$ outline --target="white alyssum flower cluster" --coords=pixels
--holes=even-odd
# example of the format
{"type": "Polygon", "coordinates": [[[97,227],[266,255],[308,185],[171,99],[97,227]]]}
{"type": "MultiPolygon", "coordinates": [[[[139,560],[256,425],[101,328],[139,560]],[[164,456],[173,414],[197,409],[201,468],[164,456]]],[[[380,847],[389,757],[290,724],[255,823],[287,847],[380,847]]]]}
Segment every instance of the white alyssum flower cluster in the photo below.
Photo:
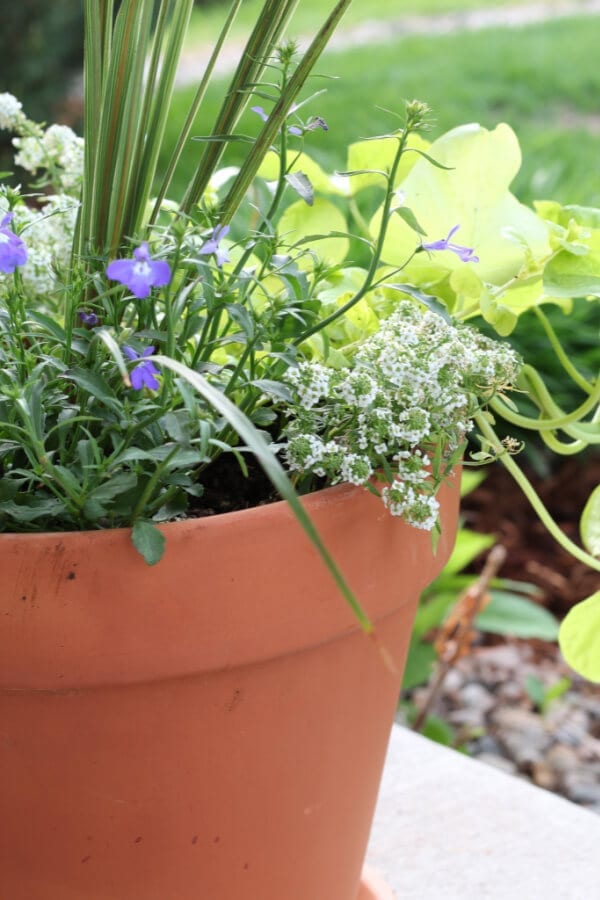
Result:
{"type": "Polygon", "coordinates": [[[84,153],[84,139],[75,134],[69,126],[54,124],[41,133],[27,134],[13,139],[13,144],[19,151],[15,157],[15,163],[35,175],[40,168],[51,172],[53,184],[62,192],[75,195],[80,191],[83,177],[84,153]]]}
{"type": "Polygon", "coordinates": [[[22,111],[22,105],[20,101],[10,93],[0,93],[0,130],[19,131],[26,119],[22,111]]]}
{"type": "MultiPolygon", "coordinates": [[[[45,129],[27,118],[18,99],[9,93],[1,93],[0,98],[0,129],[14,132],[13,144],[16,149],[15,164],[35,175],[39,172],[44,176],[44,184],[50,184],[56,193],[38,195],[36,207],[16,201],[20,189],[0,191],[0,214],[14,213],[13,226],[27,244],[28,260],[21,270],[24,288],[29,295],[46,299],[59,283],[58,273],[69,265],[75,224],[83,175],[84,141],[67,126],[54,124],[45,129]]],[[[0,282],[6,278],[0,275],[0,282]]]]}
{"type": "Polygon", "coordinates": [[[519,358],[508,345],[492,341],[468,326],[451,323],[412,302],[404,300],[373,336],[361,343],[348,369],[332,370],[319,362],[305,361],[287,371],[283,378],[293,397],[284,432],[283,452],[290,470],[327,478],[331,482],[367,483],[377,469],[385,471],[388,483],[381,491],[382,500],[393,515],[400,515],[416,527],[432,530],[438,518],[438,504],[435,494],[444,476],[447,461],[462,446],[472,425],[471,416],[487,399],[514,383],[520,368],[519,358]]]}
{"type": "MultiPolygon", "coordinates": [[[[72,239],[76,221],[78,203],[73,197],[63,194],[45,196],[43,205],[37,209],[21,205],[14,209],[14,225],[27,245],[28,260],[21,270],[24,288],[29,295],[47,299],[49,294],[56,289],[59,280],[57,275],[69,267],[72,249],[72,239]]],[[[4,199],[0,197],[0,209],[4,199]]]]}

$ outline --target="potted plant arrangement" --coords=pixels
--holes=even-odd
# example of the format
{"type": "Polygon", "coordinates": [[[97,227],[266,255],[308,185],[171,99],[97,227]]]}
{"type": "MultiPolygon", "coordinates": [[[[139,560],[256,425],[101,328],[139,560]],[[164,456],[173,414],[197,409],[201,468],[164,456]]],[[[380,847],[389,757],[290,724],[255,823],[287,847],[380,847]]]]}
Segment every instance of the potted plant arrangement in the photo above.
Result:
{"type": "MultiPolygon", "coordinates": [[[[587,401],[570,416],[550,406],[542,383],[505,342],[488,338],[464,321],[479,314],[506,335],[522,309],[574,295],[576,278],[586,278],[584,294],[597,295],[600,279],[595,240],[600,214],[548,205],[534,212],[521,206],[507,190],[519,149],[511,129],[460,128],[428,146],[426,105],[410,101],[391,134],[351,146],[347,174],[331,178],[304,152],[313,131],[327,126],[300,91],[348,2],[340,0],[304,54],[280,38],[294,4],[266,0],[210,133],[199,141],[198,166],[183,198],[170,200],[169,186],[239,0],[233,5],[166,172],[157,180],[157,159],[192,0],[85,0],[85,123],[83,140],[63,126],[37,126],[10,94],[0,95],[0,127],[15,133],[16,163],[40,179],[35,194],[4,185],[0,194],[0,481],[2,804],[0,864],[4,892],[13,900],[221,899],[350,900],[375,894],[359,876],[419,591],[438,573],[452,549],[458,500],[455,478],[474,421],[482,438],[477,462],[499,458],[511,468],[543,518],[564,543],[511,456],[516,447],[495,435],[494,416],[524,420],[506,392],[526,389],[540,416],[528,420],[552,440],[562,431],[583,445],[598,441],[598,386],[586,384],[587,401]],[[223,149],[231,140],[248,143],[242,166],[220,170],[223,149]],[[249,104],[263,126],[254,140],[236,130],[249,104]],[[464,168],[474,162],[493,176],[466,192],[464,168]],[[354,200],[367,187],[377,199],[367,221],[354,200]]],[[[594,552],[568,546],[596,568],[594,552]]]]}

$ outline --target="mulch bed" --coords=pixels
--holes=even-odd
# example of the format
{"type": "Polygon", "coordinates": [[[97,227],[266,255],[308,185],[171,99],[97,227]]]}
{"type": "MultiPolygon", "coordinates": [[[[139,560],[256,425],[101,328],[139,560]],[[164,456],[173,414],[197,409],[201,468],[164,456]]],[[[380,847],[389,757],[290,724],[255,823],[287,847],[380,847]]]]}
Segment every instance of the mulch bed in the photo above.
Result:
{"type": "MultiPolygon", "coordinates": [[[[501,464],[489,466],[486,480],[463,500],[462,508],[465,525],[478,532],[497,534],[498,540],[507,550],[507,558],[499,574],[503,577],[529,582],[538,586],[541,593],[540,601],[558,617],[563,617],[572,606],[600,588],[599,574],[576,560],[551,537],[538,519],[521,490],[501,464]]],[[[600,454],[584,459],[568,459],[546,479],[528,472],[529,477],[544,503],[566,535],[576,543],[580,542],[578,528],[580,515],[591,492],[600,482],[600,454]]],[[[479,571],[483,562],[479,561],[473,567],[473,571],[479,571]]]]}

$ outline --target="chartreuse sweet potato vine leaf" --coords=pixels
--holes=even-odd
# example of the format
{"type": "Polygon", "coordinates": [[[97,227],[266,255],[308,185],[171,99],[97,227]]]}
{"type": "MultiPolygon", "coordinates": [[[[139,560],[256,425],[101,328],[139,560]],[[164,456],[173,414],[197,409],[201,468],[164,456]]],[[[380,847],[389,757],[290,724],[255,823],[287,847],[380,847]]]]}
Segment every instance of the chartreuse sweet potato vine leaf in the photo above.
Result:
{"type": "MultiPolygon", "coordinates": [[[[432,243],[446,237],[456,224],[460,226],[453,238],[454,242],[473,249],[478,262],[465,262],[449,249],[417,253],[405,269],[406,279],[431,286],[445,281],[447,293],[449,276],[468,267],[472,274],[469,289],[471,307],[477,298],[477,285],[502,286],[519,276],[529,278],[538,273],[540,293],[542,267],[550,253],[548,226],[531,210],[519,203],[508,189],[520,166],[521,154],[516,135],[506,124],[500,124],[492,132],[474,123],[451,130],[433,143],[427,153],[449,170],[434,167],[427,159],[419,157],[399,186],[404,204],[413,212],[427,236],[422,243],[432,243]]],[[[404,263],[421,244],[421,238],[399,215],[392,215],[383,249],[383,261],[397,265],[404,263]]],[[[381,216],[381,208],[371,222],[372,235],[377,235],[381,216]]],[[[488,305],[487,313],[493,322],[498,302],[497,298],[488,305]]]]}
{"type": "Polygon", "coordinates": [[[581,675],[593,682],[600,683],[600,590],[571,609],[561,624],[559,635],[559,644],[563,655],[568,664],[581,675]]]}
{"type": "MultiPolygon", "coordinates": [[[[364,189],[373,185],[384,188],[385,184],[382,175],[376,173],[390,171],[398,146],[397,139],[385,137],[375,139],[359,141],[352,144],[348,147],[347,166],[348,171],[362,173],[350,176],[350,190],[353,195],[364,189]]],[[[416,150],[427,151],[430,143],[417,134],[410,134],[407,143],[408,152],[404,153],[397,171],[394,186],[398,186],[420,158],[416,150]]]]}
{"type": "MultiPolygon", "coordinates": [[[[331,232],[346,232],[347,224],[343,214],[332,202],[318,196],[310,207],[302,200],[297,201],[286,209],[278,224],[278,230],[283,239],[295,245],[301,240],[306,247],[314,250],[318,257],[329,264],[340,264],[348,254],[349,240],[344,236],[328,237],[331,232]]],[[[301,268],[304,260],[300,259],[298,263],[301,268]]]]}
{"type": "Polygon", "coordinates": [[[600,230],[593,230],[584,245],[588,248],[585,254],[575,253],[570,249],[565,249],[560,252],[549,262],[544,271],[544,286],[545,290],[557,297],[574,297],[590,295],[600,298],[600,230]]]}
{"type": "Polygon", "coordinates": [[[592,492],[586,504],[581,517],[580,526],[580,531],[583,545],[589,551],[592,556],[600,557],[600,484],[592,492]]]}
{"type": "MultiPolygon", "coordinates": [[[[293,160],[289,173],[302,173],[308,180],[316,193],[344,195],[349,191],[345,179],[331,178],[307,153],[289,154],[293,160]]],[[[267,181],[276,181],[280,173],[280,161],[277,153],[271,152],[263,160],[257,174],[261,178],[267,181]]]]}

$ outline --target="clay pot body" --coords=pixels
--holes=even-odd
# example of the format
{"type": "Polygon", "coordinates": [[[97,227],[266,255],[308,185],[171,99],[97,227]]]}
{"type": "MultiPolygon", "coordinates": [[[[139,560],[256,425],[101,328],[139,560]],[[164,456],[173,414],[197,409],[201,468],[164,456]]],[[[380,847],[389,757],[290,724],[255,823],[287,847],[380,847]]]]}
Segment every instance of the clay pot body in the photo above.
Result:
{"type": "Polygon", "coordinates": [[[448,484],[442,491],[442,538],[434,558],[429,535],[391,517],[378,499],[363,489],[341,486],[311,495],[303,500],[327,545],[376,626],[378,644],[364,636],[317,555],[284,503],[166,526],[167,550],[160,564],[149,568],[132,548],[128,530],[32,535],[0,535],[0,896],[16,900],[355,900],[417,597],[443,566],[454,541],[459,489],[448,484]],[[395,671],[384,662],[381,646],[393,657],[395,671]]]}

